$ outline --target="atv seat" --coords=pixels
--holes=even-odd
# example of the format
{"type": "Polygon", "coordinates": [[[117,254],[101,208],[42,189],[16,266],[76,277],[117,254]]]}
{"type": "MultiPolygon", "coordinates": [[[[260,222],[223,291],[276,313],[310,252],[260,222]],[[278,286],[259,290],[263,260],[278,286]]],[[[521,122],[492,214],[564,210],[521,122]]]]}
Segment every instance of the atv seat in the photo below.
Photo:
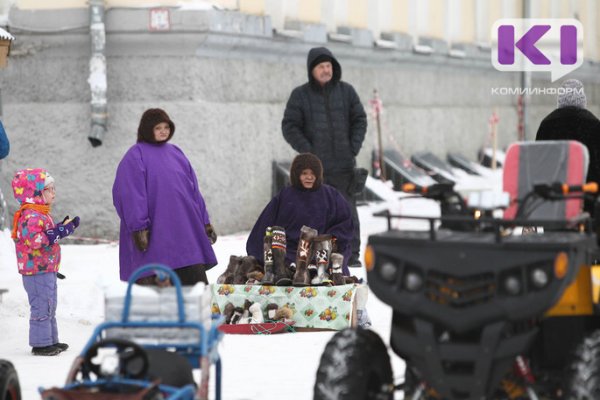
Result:
{"type": "MultiPolygon", "coordinates": [[[[503,189],[510,194],[510,203],[504,214],[504,219],[514,219],[523,199],[531,192],[536,184],[565,183],[569,185],[581,185],[585,183],[589,160],[588,150],[582,143],[575,141],[542,141],[538,142],[523,142],[512,144],[507,151],[503,174],[503,189]]],[[[575,218],[581,214],[583,207],[583,199],[575,198],[562,201],[545,201],[541,199],[536,199],[528,204],[523,218],[543,220],[565,220],[575,218]]]]}

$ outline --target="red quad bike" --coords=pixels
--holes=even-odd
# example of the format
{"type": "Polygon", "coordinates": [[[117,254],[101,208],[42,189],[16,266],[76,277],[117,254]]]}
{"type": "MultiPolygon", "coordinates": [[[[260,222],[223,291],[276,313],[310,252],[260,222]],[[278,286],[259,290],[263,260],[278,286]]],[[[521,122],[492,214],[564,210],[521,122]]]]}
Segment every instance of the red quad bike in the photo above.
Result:
{"type": "Polygon", "coordinates": [[[583,200],[596,201],[597,184],[584,184],[587,167],[587,148],[576,142],[534,142],[511,145],[504,168],[504,188],[511,197],[502,219],[468,205],[450,184],[437,184],[427,187],[409,185],[406,189],[441,202],[442,218],[420,218],[428,223],[429,230],[392,230],[392,219],[410,217],[379,213],[388,219],[388,231],[370,236],[365,256],[369,285],[374,294],[393,309],[390,346],[407,364],[403,383],[395,384],[386,345],[373,331],[357,329],[338,332],[326,346],[317,374],[313,399],[394,399],[394,391],[402,391],[406,400],[600,399],[600,324],[597,289],[593,283],[594,265],[598,257],[597,229],[587,213],[581,213],[583,200]]]}

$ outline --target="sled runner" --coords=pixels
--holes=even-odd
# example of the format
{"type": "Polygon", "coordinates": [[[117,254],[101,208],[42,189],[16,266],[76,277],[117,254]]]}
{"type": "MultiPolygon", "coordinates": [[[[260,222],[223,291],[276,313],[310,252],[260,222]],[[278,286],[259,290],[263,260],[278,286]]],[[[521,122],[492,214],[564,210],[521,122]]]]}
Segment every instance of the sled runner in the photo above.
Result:
{"type": "Polygon", "coordinates": [[[219,328],[220,331],[227,334],[267,334],[265,335],[273,334],[289,332],[290,325],[282,322],[267,322],[263,323],[249,324],[221,325],[219,328]]]}
{"type": "MultiPolygon", "coordinates": [[[[195,320],[187,315],[193,313],[193,304],[202,308],[202,301],[191,301],[183,297],[195,297],[187,288],[182,288],[179,278],[171,269],[155,263],[136,270],[129,280],[122,307],[121,320],[104,322],[97,327],[81,353],[75,360],[68,375],[66,385],[62,388],[53,388],[41,391],[42,400],[105,400],[117,398],[130,400],[177,400],[208,399],[209,369],[214,363],[216,372],[215,387],[216,400],[221,398],[221,361],[217,347],[223,335],[218,329],[221,321],[216,319],[209,324],[203,320],[195,320]],[[169,288],[150,288],[159,292],[167,290],[168,294],[153,312],[160,315],[160,307],[168,303],[165,299],[173,294],[177,311],[169,318],[158,320],[139,320],[133,312],[136,300],[133,295],[135,281],[144,273],[151,270],[158,275],[166,274],[174,286],[169,288]],[[196,385],[192,373],[193,369],[200,369],[200,382],[196,385]]],[[[210,301],[206,310],[196,310],[196,315],[210,314],[210,301]]]]}

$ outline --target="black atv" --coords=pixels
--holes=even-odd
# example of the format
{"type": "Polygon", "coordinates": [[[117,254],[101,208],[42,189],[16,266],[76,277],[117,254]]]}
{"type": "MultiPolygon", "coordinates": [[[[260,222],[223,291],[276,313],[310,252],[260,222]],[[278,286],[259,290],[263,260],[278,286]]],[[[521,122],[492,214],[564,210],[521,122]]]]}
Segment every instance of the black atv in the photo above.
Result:
{"type": "Polygon", "coordinates": [[[597,185],[552,184],[535,184],[528,195],[518,200],[518,211],[513,219],[498,219],[469,207],[450,184],[438,184],[425,188],[412,185],[408,189],[441,202],[442,218],[419,218],[429,222],[429,230],[403,231],[392,229],[392,219],[409,217],[381,213],[388,221],[389,231],[370,236],[365,256],[369,286],[377,297],[393,308],[390,348],[406,362],[405,381],[394,385],[387,348],[375,333],[365,330],[348,330],[337,333],[328,344],[322,357],[314,389],[314,399],[393,399],[393,392],[401,390],[406,400],[588,399],[600,399],[600,320],[597,316],[598,291],[592,284],[592,265],[598,257],[598,241],[592,221],[586,213],[574,218],[552,219],[533,219],[534,210],[543,204],[590,196],[585,192],[597,192],[597,185]],[[524,234],[513,234],[524,226],[524,234]]]}

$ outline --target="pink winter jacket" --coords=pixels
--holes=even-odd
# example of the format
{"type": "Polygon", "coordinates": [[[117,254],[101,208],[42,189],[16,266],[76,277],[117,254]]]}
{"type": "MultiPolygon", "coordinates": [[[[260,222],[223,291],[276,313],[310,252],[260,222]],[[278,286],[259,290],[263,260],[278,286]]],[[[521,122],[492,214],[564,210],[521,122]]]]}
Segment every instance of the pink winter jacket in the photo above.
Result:
{"type": "MultiPolygon", "coordinates": [[[[50,215],[31,209],[23,209],[18,222],[15,242],[18,268],[19,274],[28,275],[58,271],[61,257],[60,247],[58,243],[50,244],[45,232],[55,226],[50,215]]],[[[43,169],[25,169],[17,172],[13,178],[12,185],[14,197],[21,204],[45,204],[42,195],[47,172],[43,169]]]]}

